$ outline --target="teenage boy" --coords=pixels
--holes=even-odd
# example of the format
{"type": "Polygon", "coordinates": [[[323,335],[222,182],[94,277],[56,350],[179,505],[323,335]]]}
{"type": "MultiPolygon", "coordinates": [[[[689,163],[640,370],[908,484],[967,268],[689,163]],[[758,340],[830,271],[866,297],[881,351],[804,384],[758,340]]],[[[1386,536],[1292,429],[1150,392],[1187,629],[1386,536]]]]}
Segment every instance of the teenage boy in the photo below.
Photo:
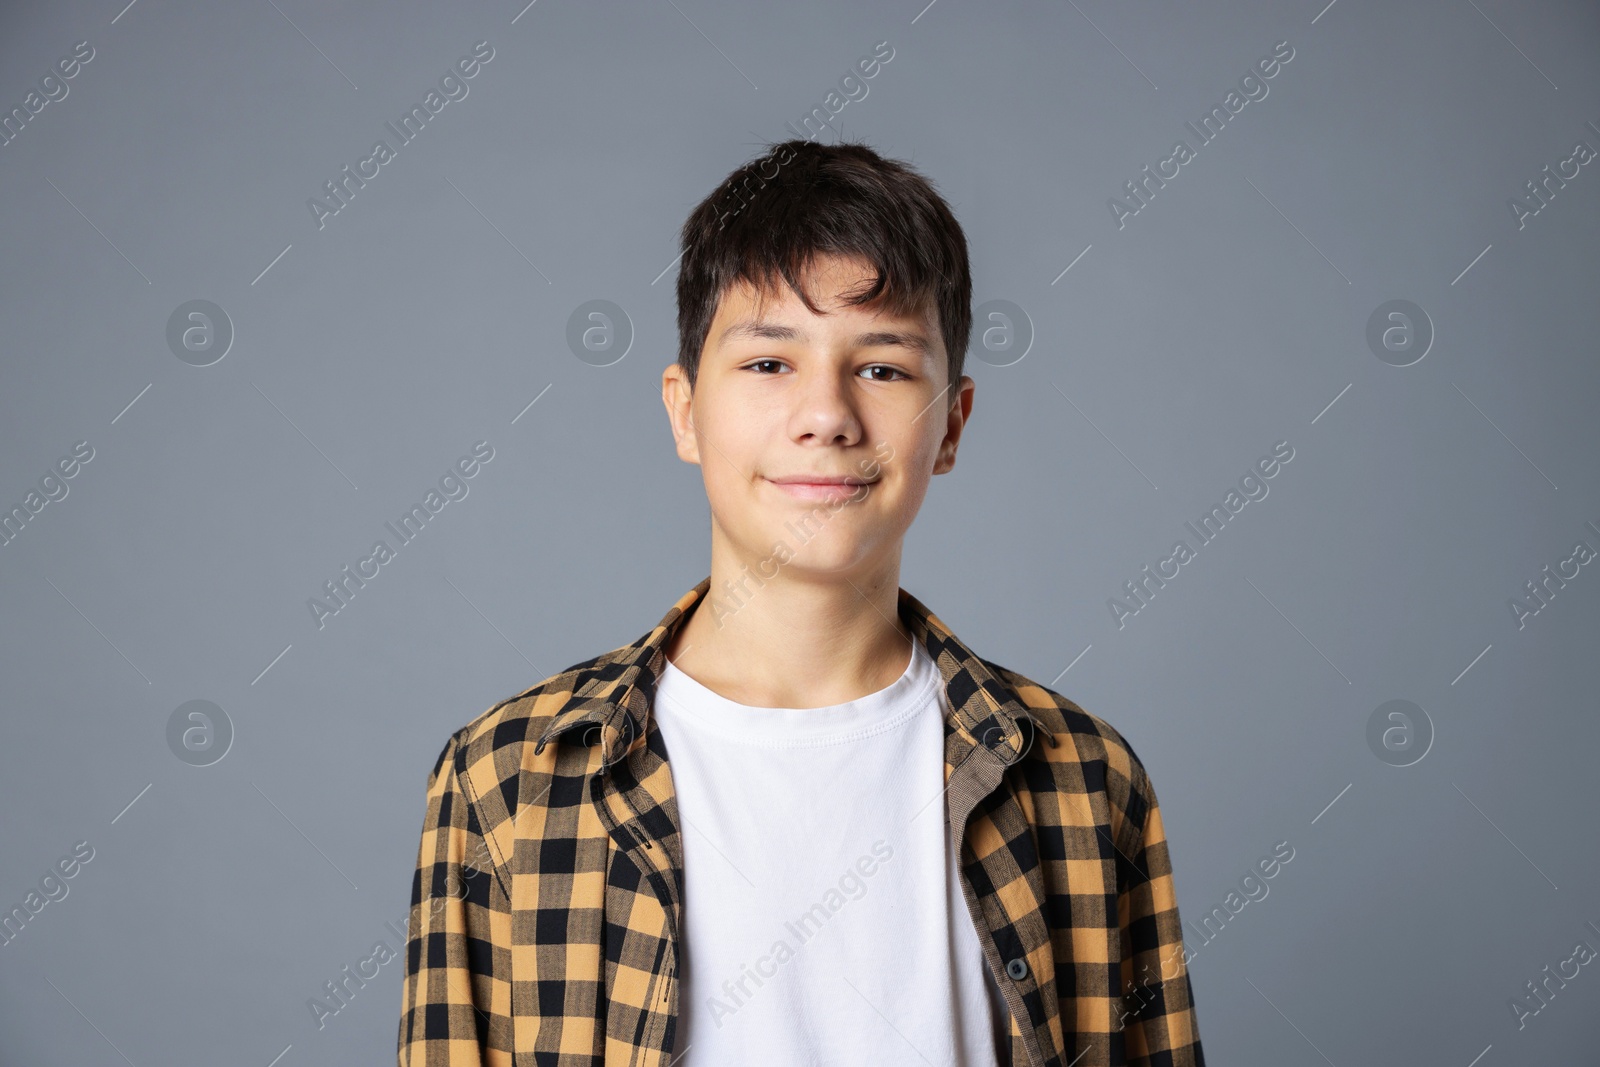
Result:
{"type": "Polygon", "coordinates": [[[862,146],[794,140],[735,171],[685,222],[678,288],[679,359],[662,374],[662,394],[680,458],[700,466],[711,513],[711,571],[637,641],[578,664],[493,707],[449,737],[427,782],[428,806],[413,889],[398,1055],[399,1065],[979,1065],[1204,1067],[1162,817],[1147,773],[1127,741],[1106,722],[1036,682],[977,655],[899,581],[903,541],[934,475],[951,471],[975,389],[961,370],[972,319],[966,238],[947,205],[923,176],[862,146]]]}

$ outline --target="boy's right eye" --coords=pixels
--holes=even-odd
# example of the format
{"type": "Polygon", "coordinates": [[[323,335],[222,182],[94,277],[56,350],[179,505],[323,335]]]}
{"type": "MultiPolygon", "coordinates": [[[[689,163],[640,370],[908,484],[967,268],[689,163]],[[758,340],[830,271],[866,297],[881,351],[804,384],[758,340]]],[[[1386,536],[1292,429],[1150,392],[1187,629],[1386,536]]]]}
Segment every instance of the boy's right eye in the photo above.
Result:
{"type": "Polygon", "coordinates": [[[770,364],[780,366],[784,365],[779,360],[772,358],[766,358],[747,365],[741,369],[750,370],[754,370],[763,365],[770,364]]]}

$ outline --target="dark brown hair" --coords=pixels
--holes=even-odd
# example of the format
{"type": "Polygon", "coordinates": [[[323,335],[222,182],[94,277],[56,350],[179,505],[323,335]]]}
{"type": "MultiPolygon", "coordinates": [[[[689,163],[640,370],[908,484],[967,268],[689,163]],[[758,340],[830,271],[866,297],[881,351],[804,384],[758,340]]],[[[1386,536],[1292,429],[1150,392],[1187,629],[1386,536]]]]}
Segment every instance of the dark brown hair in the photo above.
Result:
{"type": "Polygon", "coordinates": [[[739,280],[767,292],[780,276],[813,313],[821,313],[798,279],[815,258],[824,254],[858,257],[870,262],[878,274],[874,284],[847,299],[851,305],[866,304],[882,295],[885,308],[895,315],[918,315],[932,301],[947,354],[951,404],[955,399],[971,328],[971,281],[965,233],[931,182],[904,163],[886,159],[864,144],[844,143],[829,145],[798,139],[770,145],[765,153],[735,170],[691,212],[681,231],[682,256],[677,282],[677,311],[680,346],[678,361],[694,386],[702,350],[719,300],[739,280]]]}

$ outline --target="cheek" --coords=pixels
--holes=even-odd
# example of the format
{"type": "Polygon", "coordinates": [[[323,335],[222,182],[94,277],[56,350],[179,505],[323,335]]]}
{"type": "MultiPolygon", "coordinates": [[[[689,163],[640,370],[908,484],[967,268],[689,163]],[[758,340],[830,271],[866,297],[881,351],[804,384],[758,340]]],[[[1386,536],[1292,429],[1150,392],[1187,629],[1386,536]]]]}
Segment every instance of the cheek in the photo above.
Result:
{"type": "Polygon", "coordinates": [[[764,501],[769,488],[756,474],[763,469],[757,458],[762,450],[742,438],[736,427],[720,426],[701,422],[698,440],[701,475],[708,501],[713,511],[726,521],[734,520],[764,501]]]}
{"type": "Polygon", "coordinates": [[[752,484],[747,476],[730,464],[729,459],[716,448],[708,445],[702,449],[701,464],[705,489],[709,503],[714,510],[725,513],[730,509],[750,507],[746,500],[751,494],[760,492],[763,487],[758,484],[752,484]]]}
{"type": "Polygon", "coordinates": [[[930,422],[935,412],[931,410],[915,423],[916,434],[901,434],[887,439],[887,444],[881,447],[880,462],[885,469],[892,472],[896,481],[902,486],[908,488],[919,485],[925,490],[937,458],[943,435],[942,428],[930,422]]]}
{"type": "Polygon", "coordinates": [[[691,430],[694,434],[700,461],[708,482],[713,480],[724,482],[739,478],[747,479],[756,467],[753,456],[757,453],[748,439],[751,432],[741,422],[726,417],[722,405],[708,406],[694,412],[694,420],[691,430]]]}
{"type": "Polygon", "coordinates": [[[896,514],[900,516],[903,525],[908,526],[922,506],[929,488],[928,477],[907,472],[898,488],[898,494],[893,502],[896,514]]]}
{"type": "Polygon", "coordinates": [[[938,440],[900,438],[889,441],[893,451],[881,447],[877,460],[883,471],[883,480],[879,490],[887,490],[887,495],[879,502],[908,521],[919,510],[928,491],[938,447],[938,440]]]}

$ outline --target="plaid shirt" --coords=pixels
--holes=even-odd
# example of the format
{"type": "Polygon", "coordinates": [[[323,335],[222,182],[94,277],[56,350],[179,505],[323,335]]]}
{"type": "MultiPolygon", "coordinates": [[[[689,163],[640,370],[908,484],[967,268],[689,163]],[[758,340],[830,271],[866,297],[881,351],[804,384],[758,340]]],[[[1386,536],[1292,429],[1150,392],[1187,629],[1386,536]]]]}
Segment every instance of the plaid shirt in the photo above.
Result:
{"type": "MultiPolygon", "coordinates": [[[[399,1067],[573,1067],[596,1064],[665,1067],[670,1063],[679,1008],[678,952],[683,868],[680,830],[666,750],[650,711],[669,640],[710,587],[709,576],[683,595],[651,631],[633,643],[578,664],[485,712],[448,738],[428,779],[426,814],[413,884],[398,1044],[399,1067]]],[[[1035,1067],[1204,1067],[1163,822],[1149,777],[1127,741],[1107,723],[1045,687],[976,655],[915,597],[899,589],[900,618],[938,664],[952,712],[945,720],[945,800],[968,910],[1010,1015],[1010,1062],[1035,1067]]]]}

